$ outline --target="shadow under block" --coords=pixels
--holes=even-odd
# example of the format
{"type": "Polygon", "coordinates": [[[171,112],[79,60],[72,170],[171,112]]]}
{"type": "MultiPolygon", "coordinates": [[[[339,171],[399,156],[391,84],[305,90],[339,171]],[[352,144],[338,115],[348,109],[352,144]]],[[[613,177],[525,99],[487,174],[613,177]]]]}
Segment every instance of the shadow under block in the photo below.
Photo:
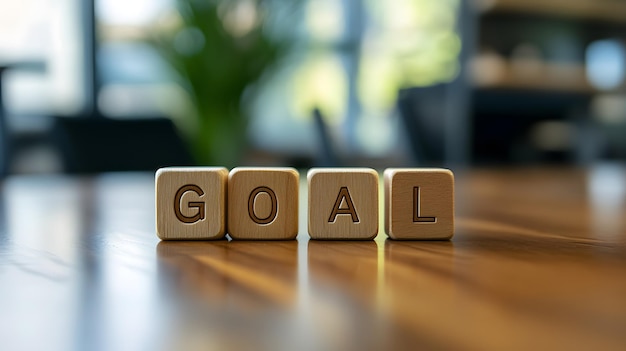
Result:
{"type": "Polygon", "coordinates": [[[155,178],[156,196],[156,222],[157,236],[163,240],[200,240],[221,239],[225,236],[226,214],[226,195],[228,172],[227,168],[215,167],[168,167],[157,170],[155,178]]]}
{"type": "Polygon", "coordinates": [[[430,240],[435,239],[446,240],[451,238],[454,233],[454,175],[450,170],[444,169],[387,169],[384,173],[385,199],[385,230],[392,239],[418,239],[430,240]]]}
{"type": "Polygon", "coordinates": [[[232,170],[229,175],[228,186],[228,232],[233,239],[270,240],[281,240],[294,239],[298,232],[298,205],[299,177],[298,171],[292,168],[257,168],[239,167],[232,170]]]}
{"type": "Polygon", "coordinates": [[[375,170],[367,168],[314,168],[308,171],[308,229],[310,237],[314,239],[353,240],[365,240],[372,239],[378,234],[379,215],[378,198],[378,187],[379,181],[378,174],[375,170]]]}

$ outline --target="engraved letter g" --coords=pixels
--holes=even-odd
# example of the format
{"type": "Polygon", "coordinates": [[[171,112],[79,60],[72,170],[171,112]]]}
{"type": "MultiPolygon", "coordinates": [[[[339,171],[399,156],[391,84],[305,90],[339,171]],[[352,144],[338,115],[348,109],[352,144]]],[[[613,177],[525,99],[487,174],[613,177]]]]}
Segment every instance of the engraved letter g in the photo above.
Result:
{"type": "Polygon", "coordinates": [[[201,188],[196,185],[187,184],[181,187],[176,193],[174,200],[174,211],[177,219],[184,223],[194,223],[204,219],[205,217],[205,202],[189,202],[188,205],[189,208],[197,208],[198,210],[196,214],[192,216],[185,216],[181,211],[181,199],[184,194],[189,191],[195,192],[199,196],[205,195],[201,188]]]}

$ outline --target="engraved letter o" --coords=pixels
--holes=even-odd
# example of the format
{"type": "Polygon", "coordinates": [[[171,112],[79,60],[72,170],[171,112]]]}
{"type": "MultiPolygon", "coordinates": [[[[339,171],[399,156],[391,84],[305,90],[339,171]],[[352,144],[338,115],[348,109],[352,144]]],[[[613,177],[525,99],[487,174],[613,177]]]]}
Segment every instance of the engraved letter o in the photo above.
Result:
{"type": "Polygon", "coordinates": [[[251,193],[249,197],[248,204],[248,212],[250,217],[255,223],[260,224],[268,224],[272,222],[275,218],[277,214],[277,209],[278,205],[276,196],[273,190],[265,186],[261,186],[254,189],[251,193]],[[256,215],[255,210],[255,203],[256,197],[261,193],[266,193],[270,196],[271,202],[271,210],[269,215],[265,218],[260,218],[256,215]]]}

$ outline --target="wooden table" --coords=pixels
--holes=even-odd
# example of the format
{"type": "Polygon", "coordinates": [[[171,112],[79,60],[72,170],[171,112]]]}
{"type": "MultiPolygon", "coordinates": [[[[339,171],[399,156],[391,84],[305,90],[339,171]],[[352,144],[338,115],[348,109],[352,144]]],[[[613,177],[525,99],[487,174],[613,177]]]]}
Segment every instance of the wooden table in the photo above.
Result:
{"type": "Polygon", "coordinates": [[[457,174],[457,230],[450,242],[393,242],[380,235],[375,241],[355,242],[309,241],[306,232],[306,187],[302,183],[300,234],[297,241],[269,242],[159,242],[154,231],[154,186],[152,174],[111,174],[88,178],[40,176],[8,178],[2,185],[0,231],[0,337],[2,350],[147,350],[170,349],[224,350],[237,349],[298,350],[328,349],[601,350],[626,350],[626,168],[608,165],[584,170],[552,169],[475,170],[457,174]]]}

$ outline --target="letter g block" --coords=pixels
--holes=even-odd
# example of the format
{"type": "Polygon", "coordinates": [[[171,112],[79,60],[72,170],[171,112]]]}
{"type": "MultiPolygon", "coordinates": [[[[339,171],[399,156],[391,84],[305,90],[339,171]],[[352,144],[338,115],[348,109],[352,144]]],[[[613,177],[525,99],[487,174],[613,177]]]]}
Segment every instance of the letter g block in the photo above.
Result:
{"type": "Polygon", "coordinates": [[[226,217],[226,193],[228,172],[226,168],[216,167],[168,167],[159,169],[156,174],[156,227],[158,237],[164,240],[207,240],[223,238],[225,233],[226,217]]]}

